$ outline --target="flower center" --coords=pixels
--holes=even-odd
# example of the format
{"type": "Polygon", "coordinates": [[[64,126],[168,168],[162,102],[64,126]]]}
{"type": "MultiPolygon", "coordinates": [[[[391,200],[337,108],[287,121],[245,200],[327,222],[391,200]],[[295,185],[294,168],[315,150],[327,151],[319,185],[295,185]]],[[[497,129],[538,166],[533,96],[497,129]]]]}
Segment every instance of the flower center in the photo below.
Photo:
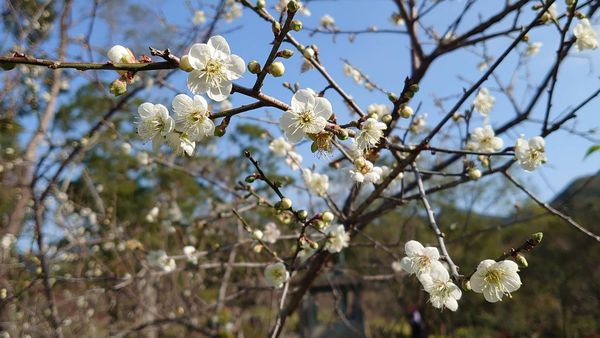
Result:
{"type": "Polygon", "coordinates": [[[500,270],[492,269],[487,272],[484,278],[484,279],[487,283],[496,285],[500,285],[502,277],[503,277],[504,273],[500,270]]]}
{"type": "Polygon", "coordinates": [[[218,86],[222,81],[226,79],[225,75],[223,72],[223,64],[220,60],[214,59],[210,59],[206,64],[203,70],[205,72],[208,82],[212,83],[214,86],[218,86]]]}
{"type": "Polygon", "coordinates": [[[205,111],[196,111],[190,114],[190,116],[192,121],[200,123],[204,122],[205,118],[206,120],[207,112],[205,111]]]}

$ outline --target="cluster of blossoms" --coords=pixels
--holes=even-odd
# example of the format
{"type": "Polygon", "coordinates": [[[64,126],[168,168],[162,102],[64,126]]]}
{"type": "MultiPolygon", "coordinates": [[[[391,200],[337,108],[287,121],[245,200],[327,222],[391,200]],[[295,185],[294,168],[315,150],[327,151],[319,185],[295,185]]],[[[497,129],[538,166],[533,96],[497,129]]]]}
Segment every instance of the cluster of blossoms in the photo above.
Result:
{"type": "MultiPolygon", "coordinates": [[[[341,252],[345,248],[349,246],[350,236],[346,231],[343,225],[332,224],[334,217],[332,213],[327,211],[322,214],[317,226],[322,229],[317,235],[324,234],[324,244],[323,249],[333,254],[341,252]]],[[[278,262],[267,266],[264,271],[264,277],[268,286],[276,288],[280,288],[290,279],[290,274],[286,266],[283,262],[278,262]]],[[[316,241],[310,240],[307,237],[300,240],[301,249],[298,253],[298,257],[305,260],[318,250],[319,246],[316,241]]],[[[268,242],[267,227],[271,224],[271,229],[276,229],[275,223],[268,223],[264,231],[256,230],[252,232],[253,237],[257,239],[262,239],[263,242],[268,242]]],[[[280,234],[279,230],[273,230],[278,238],[280,234]]]]}
{"type": "Polygon", "coordinates": [[[285,163],[293,169],[291,170],[299,170],[303,159],[301,155],[294,151],[294,146],[286,141],[283,137],[279,137],[272,140],[269,145],[269,148],[275,156],[285,158],[285,163]]]}
{"type": "Polygon", "coordinates": [[[515,151],[515,157],[523,169],[528,171],[532,171],[542,164],[547,163],[547,157],[545,153],[545,140],[540,136],[536,136],[526,141],[522,135],[516,140],[515,151]]]}
{"type": "Polygon", "coordinates": [[[481,88],[473,102],[473,106],[475,111],[479,112],[482,116],[487,117],[492,110],[494,106],[495,102],[495,97],[491,95],[487,88],[481,88]]]}
{"type": "MultiPolygon", "coordinates": [[[[432,306],[441,309],[447,308],[456,312],[462,292],[458,286],[452,282],[449,273],[440,259],[440,255],[438,249],[434,247],[425,247],[419,242],[412,240],[405,244],[405,250],[406,256],[399,262],[394,262],[391,267],[396,271],[403,270],[410,274],[414,274],[421,283],[424,289],[429,295],[432,306]]],[[[505,260],[497,262],[493,260],[487,259],[479,264],[476,271],[470,278],[468,284],[471,290],[477,293],[483,293],[485,299],[489,302],[501,301],[504,295],[509,295],[520,288],[521,282],[518,272],[518,266],[514,261],[505,260]]]]}
{"type": "Polygon", "coordinates": [[[574,36],[576,37],[575,46],[578,51],[583,51],[588,49],[592,50],[597,49],[599,45],[597,32],[594,29],[587,18],[579,20],[573,31],[574,36]]]}
{"type": "Polygon", "coordinates": [[[173,272],[176,268],[176,264],[175,260],[167,255],[165,251],[161,250],[149,251],[146,259],[148,263],[151,267],[159,269],[166,273],[173,272]]]}
{"type": "MultiPolygon", "coordinates": [[[[138,109],[139,118],[137,130],[139,135],[143,140],[151,141],[155,151],[165,142],[177,154],[193,155],[196,143],[215,133],[215,125],[211,118],[208,103],[204,97],[197,95],[190,97],[184,94],[179,94],[172,100],[172,108],[175,113],[174,117],[170,117],[169,110],[164,105],[147,102],[140,105],[138,109]]],[[[195,94],[206,93],[213,100],[219,102],[226,100],[230,95],[232,88],[232,80],[238,79],[243,73],[245,68],[245,63],[239,56],[231,54],[226,40],[220,36],[212,36],[206,44],[194,44],[188,54],[181,58],[181,68],[190,72],[187,83],[190,90],[195,94]]],[[[130,56],[119,46],[115,46],[109,53],[109,58],[115,62],[113,58],[120,62],[129,60],[130,56]]]]}

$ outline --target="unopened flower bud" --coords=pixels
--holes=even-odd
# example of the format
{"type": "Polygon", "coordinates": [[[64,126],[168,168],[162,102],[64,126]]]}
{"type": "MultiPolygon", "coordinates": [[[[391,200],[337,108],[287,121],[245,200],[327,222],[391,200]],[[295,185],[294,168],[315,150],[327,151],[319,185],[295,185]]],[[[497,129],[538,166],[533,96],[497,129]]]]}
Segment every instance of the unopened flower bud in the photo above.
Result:
{"type": "Polygon", "coordinates": [[[537,232],[532,235],[532,239],[533,239],[536,245],[538,244],[542,241],[543,237],[543,233],[541,232],[537,232]]]}
{"type": "Polygon", "coordinates": [[[293,13],[295,13],[300,7],[300,6],[297,1],[293,0],[292,0],[287,3],[287,8],[288,12],[293,13]]]}
{"type": "Polygon", "coordinates": [[[457,122],[461,120],[462,119],[462,115],[459,113],[457,112],[453,114],[452,119],[455,122],[457,122]]]}
{"type": "Polygon", "coordinates": [[[324,222],[329,223],[334,220],[334,216],[331,212],[327,211],[323,213],[321,218],[324,222]]]}
{"type": "Polygon", "coordinates": [[[246,177],[245,180],[246,183],[253,183],[255,181],[256,177],[254,175],[250,175],[246,177]]]}
{"type": "Polygon", "coordinates": [[[280,56],[286,59],[287,59],[293,56],[294,52],[292,50],[288,49],[283,49],[285,50],[280,51],[280,56]]]}
{"type": "Polygon", "coordinates": [[[281,200],[278,204],[278,209],[282,210],[286,210],[291,208],[292,206],[292,202],[290,198],[285,197],[281,199],[281,200]]]}
{"type": "Polygon", "coordinates": [[[194,69],[191,64],[189,60],[189,56],[186,54],[187,55],[183,55],[180,59],[180,66],[179,64],[180,69],[181,69],[187,72],[190,72],[194,69]]]}
{"type": "Polygon", "coordinates": [[[388,124],[392,122],[392,116],[389,114],[387,114],[382,117],[382,122],[383,122],[387,124],[388,124]]]}
{"type": "Polygon", "coordinates": [[[314,57],[315,53],[314,49],[310,47],[308,47],[303,50],[303,54],[305,58],[310,59],[314,57]]]}
{"type": "Polygon", "coordinates": [[[515,261],[518,263],[519,267],[523,268],[527,268],[528,267],[528,263],[525,257],[521,254],[517,254],[515,258],[515,261]]]}
{"type": "Polygon", "coordinates": [[[261,67],[259,62],[255,60],[253,60],[249,62],[247,66],[248,71],[253,74],[257,74],[261,72],[261,67]]]}
{"type": "Polygon", "coordinates": [[[565,0],[566,5],[569,7],[574,5],[576,0],[565,0]]]}
{"type": "Polygon", "coordinates": [[[6,71],[8,71],[14,69],[16,65],[15,63],[1,62],[0,63],[0,68],[1,68],[6,71]]]}
{"type": "Polygon", "coordinates": [[[310,241],[310,246],[311,248],[316,250],[317,249],[319,248],[319,244],[316,242],[312,241],[311,243],[310,241]]]}
{"type": "Polygon", "coordinates": [[[481,178],[482,174],[480,170],[476,168],[472,168],[468,170],[467,174],[469,178],[473,180],[477,180],[477,179],[481,178]]]}
{"type": "Polygon", "coordinates": [[[345,129],[340,129],[336,134],[336,135],[340,140],[344,140],[348,139],[349,135],[347,130],[345,129]]]}
{"type": "Polygon", "coordinates": [[[304,210],[299,210],[297,214],[297,216],[301,221],[305,220],[308,216],[308,212],[307,211],[303,209],[304,210]]]}
{"type": "Polygon", "coordinates": [[[463,289],[467,290],[471,290],[470,280],[464,280],[463,283],[463,289]]]}
{"type": "Polygon", "coordinates": [[[119,96],[127,92],[127,83],[120,79],[116,79],[118,80],[113,81],[110,86],[109,89],[110,93],[116,96],[119,96]]]}
{"type": "Polygon", "coordinates": [[[225,135],[226,131],[226,129],[222,127],[219,126],[214,129],[214,136],[219,137],[221,137],[225,135]]]}
{"type": "Polygon", "coordinates": [[[262,239],[263,235],[263,232],[261,230],[257,229],[253,231],[252,234],[253,239],[259,240],[262,239]]]}
{"type": "Polygon", "coordinates": [[[302,30],[303,26],[302,22],[299,20],[293,20],[290,25],[290,28],[294,31],[298,32],[298,31],[302,30]]]}
{"type": "Polygon", "coordinates": [[[393,103],[397,101],[398,99],[398,97],[393,93],[388,93],[388,99],[393,103]]]}
{"type": "Polygon", "coordinates": [[[325,228],[326,224],[326,223],[321,220],[317,220],[315,223],[316,228],[321,229],[325,228]]]}
{"type": "Polygon", "coordinates": [[[257,244],[253,247],[253,251],[256,253],[260,253],[262,251],[263,247],[261,244],[257,244]]]}
{"type": "Polygon", "coordinates": [[[413,109],[409,106],[407,105],[405,105],[400,108],[400,116],[404,118],[410,118],[414,113],[413,109]]]}
{"type": "Polygon", "coordinates": [[[281,26],[279,22],[276,21],[272,23],[272,30],[274,34],[278,35],[281,30],[281,26]]]}
{"type": "Polygon", "coordinates": [[[278,77],[282,76],[285,72],[285,67],[282,62],[276,61],[277,62],[273,62],[269,67],[269,72],[272,76],[277,77],[278,77]]]}
{"type": "Polygon", "coordinates": [[[413,92],[414,93],[418,92],[420,88],[418,84],[411,84],[409,87],[409,91],[413,92]]]}
{"type": "Polygon", "coordinates": [[[266,1],[264,0],[258,0],[256,6],[257,10],[258,8],[259,10],[264,8],[266,4],[266,1]]]}

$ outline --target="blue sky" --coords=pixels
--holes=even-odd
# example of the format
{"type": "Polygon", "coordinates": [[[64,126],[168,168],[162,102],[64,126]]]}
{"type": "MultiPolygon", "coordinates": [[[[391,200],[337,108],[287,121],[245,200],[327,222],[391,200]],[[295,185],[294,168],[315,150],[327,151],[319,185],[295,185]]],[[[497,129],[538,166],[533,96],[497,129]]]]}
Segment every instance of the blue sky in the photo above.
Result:
{"type": "MultiPolygon", "coordinates": [[[[408,38],[400,34],[366,34],[357,36],[353,43],[349,42],[346,35],[337,36],[334,42],[331,35],[318,34],[311,37],[306,30],[295,34],[304,45],[315,44],[319,47],[321,61],[331,74],[364,110],[370,103],[384,103],[390,105],[385,95],[375,91],[370,92],[343,75],[341,58],[347,59],[382,87],[399,93],[410,67],[408,38]]],[[[560,131],[547,138],[547,151],[550,162],[534,173],[521,173],[521,177],[545,199],[552,197],[574,178],[596,172],[600,167],[600,153],[583,161],[584,154],[591,143],[585,139],[560,131]]],[[[455,97],[444,104],[449,110],[469,83],[478,80],[482,73],[477,66],[482,60],[479,55],[481,45],[467,51],[455,52],[435,62],[421,84],[421,89],[412,102],[413,106],[421,105],[421,112],[427,113],[429,126],[433,125],[446,113],[434,105],[434,97],[455,97]]],[[[396,8],[392,1],[384,0],[361,1],[357,0],[323,1],[309,1],[310,17],[299,16],[306,27],[316,27],[322,14],[331,14],[341,30],[365,29],[371,25],[382,29],[403,29],[392,25],[388,18],[396,8]]],[[[600,86],[596,62],[600,50],[571,55],[561,68],[552,115],[557,116],[579,102],[600,86]]],[[[217,32],[225,32],[233,53],[248,61],[255,59],[262,63],[268,54],[273,35],[268,24],[248,10],[244,10],[243,16],[231,23],[224,23],[218,27],[217,32]]],[[[210,5],[215,1],[193,2],[153,0],[139,3],[152,9],[158,16],[144,18],[138,23],[142,30],[148,26],[175,25],[181,27],[192,26],[193,11],[189,7],[205,9],[210,16],[212,12],[210,5]],[[157,20],[159,14],[165,17],[165,22],[157,20]]],[[[286,102],[290,100],[292,94],[281,86],[282,81],[300,82],[301,86],[321,90],[327,83],[315,70],[300,74],[301,57],[297,55],[285,61],[286,73],[282,78],[268,77],[264,87],[265,92],[286,102]]],[[[558,37],[558,31],[550,25],[534,30],[530,35],[530,42],[543,41],[541,52],[530,59],[527,69],[534,84],[552,65],[558,37]]],[[[446,2],[426,17],[424,22],[443,32],[465,2],[457,0],[446,2]]],[[[118,27],[109,27],[98,20],[92,41],[95,45],[107,48],[115,44],[129,45],[126,36],[119,34],[118,27]]],[[[580,132],[599,127],[598,101],[594,101],[578,114],[576,127],[580,132]]],[[[494,127],[515,115],[507,99],[498,93],[493,93],[498,100],[489,120],[494,127]]],[[[522,133],[529,137],[537,135],[540,129],[539,124],[528,123],[503,136],[506,145],[512,145],[516,137],[522,133]]],[[[486,17],[497,9],[486,2],[466,17],[458,33],[473,25],[480,15],[486,17]]],[[[340,119],[345,122],[350,117],[341,99],[331,90],[327,95],[340,119]]],[[[488,53],[493,56],[500,55],[512,40],[500,37],[486,45],[488,53]]],[[[496,72],[505,84],[510,80],[517,57],[511,57],[496,72]]],[[[168,106],[174,95],[170,90],[163,89],[143,94],[168,106]]],[[[299,149],[305,160],[305,165],[323,165],[323,161],[313,157],[306,144],[299,149]]],[[[515,89],[521,104],[526,102],[528,92],[523,92],[525,81],[518,79],[515,89]]],[[[173,77],[171,83],[182,92],[189,94],[185,84],[185,75],[173,77]]],[[[247,73],[238,83],[250,87],[254,81],[254,76],[247,73]]],[[[83,20],[73,29],[73,33],[80,34],[87,28],[88,20],[83,20]]],[[[85,1],[76,1],[77,8],[87,13],[92,5],[85,1]]],[[[544,98],[534,111],[534,117],[540,118],[545,108],[544,98]]],[[[234,106],[252,101],[235,94],[232,98],[234,106]]],[[[535,13],[529,9],[523,15],[523,23],[529,22],[535,13]]],[[[146,44],[159,48],[172,47],[158,45],[151,34],[146,44]]],[[[477,116],[472,123],[473,128],[482,125],[483,119],[477,116]]],[[[489,79],[484,85],[494,92],[497,86],[489,79]]],[[[435,138],[431,144],[443,146],[443,140],[435,138]]],[[[559,11],[565,10],[563,2],[558,1],[559,11]]],[[[105,57],[98,52],[94,60],[101,60],[105,57]]],[[[277,1],[269,0],[266,5],[271,8],[277,1]]],[[[272,128],[273,134],[278,135],[278,128],[272,128]]],[[[508,17],[500,26],[511,22],[508,17]]],[[[434,46],[426,44],[426,51],[434,46]]],[[[276,119],[280,113],[272,111],[276,119]]],[[[252,112],[248,115],[256,116],[259,112],[252,112]]],[[[110,72],[102,75],[111,78],[110,72]]],[[[525,43],[518,50],[524,51],[525,43]]],[[[77,50],[70,55],[79,55],[77,50]]]]}

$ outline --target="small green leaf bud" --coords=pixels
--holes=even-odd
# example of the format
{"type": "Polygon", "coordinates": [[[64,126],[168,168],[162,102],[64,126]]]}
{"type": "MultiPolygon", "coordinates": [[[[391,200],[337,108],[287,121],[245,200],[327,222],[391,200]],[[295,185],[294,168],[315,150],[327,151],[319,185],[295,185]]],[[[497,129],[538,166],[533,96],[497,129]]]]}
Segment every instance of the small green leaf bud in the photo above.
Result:
{"type": "Polygon", "coordinates": [[[297,1],[293,0],[292,0],[287,3],[287,8],[288,12],[293,13],[294,13],[299,10],[300,6],[297,1]]]}
{"type": "Polygon", "coordinates": [[[298,31],[302,30],[303,26],[302,22],[299,20],[293,20],[290,24],[290,28],[294,31],[298,32],[298,31]]]}
{"type": "Polygon", "coordinates": [[[398,99],[398,97],[393,93],[388,93],[388,99],[393,103],[397,101],[398,99]]]}
{"type": "Polygon", "coordinates": [[[414,93],[418,92],[420,88],[418,84],[411,84],[409,87],[409,91],[413,92],[414,93]]]}
{"type": "Polygon", "coordinates": [[[385,124],[389,124],[392,120],[392,116],[389,114],[387,114],[382,117],[382,122],[387,123],[385,124]]]}
{"type": "Polygon", "coordinates": [[[323,213],[321,218],[324,222],[329,223],[334,220],[334,216],[331,212],[327,211],[323,213]]]}
{"type": "Polygon", "coordinates": [[[525,257],[521,254],[517,254],[515,258],[515,261],[518,263],[519,267],[523,268],[527,268],[528,267],[528,263],[525,257]]]}
{"type": "Polygon", "coordinates": [[[248,71],[253,74],[257,74],[261,72],[261,67],[259,62],[255,60],[253,60],[249,62],[247,66],[248,71]]]}
{"type": "Polygon", "coordinates": [[[297,214],[297,217],[302,221],[306,220],[307,216],[308,218],[308,213],[307,211],[303,209],[304,210],[299,210],[297,214]]]}
{"type": "Polygon", "coordinates": [[[284,197],[284,199],[283,197],[279,203],[278,208],[281,210],[286,210],[291,208],[292,206],[292,202],[290,198],[284,197]]]}
{"type": "Polygon", "coordinates": [[[536,245],[540,243],[542,241],[543,237],[543,233],[541,232],[537,232],[532,235],[532,239],[534,240],[536,245]]]}
{"type": "Polygon", "coordinates": [[[405,105],[400,108],[400,116],[404,118],[410,118],[414,113],[413,109],[409,106],[407,105],[405,105]]]}
{"type": "Polygon", "coordinates": [[[336,134],[336,135],[340,140],[344,140],[348,139],[349,135],[347,130],[345,129],[340,129],[336,134]]]}
{"type": "Polygon", "coordinates": [[[246,177],[245,180],[246,183],[253,183],[256,179],[257,178],[253,175],[250,175],[246,177]]]}
{"type": "Polygon", "coordinates": [[[293,56],[294,52],[292,50],[288,49],[283,49],[285,50],[280,51],[280,56],[286,59],[287,59],[293,56]]]}
{"type": "Polygon", "coordinates": [[[127,82],[120,79],[118,79],[114,81],[110,85],[109,89],[110,93],[116,96],[119,96],[127,92],[127,82]]]}

